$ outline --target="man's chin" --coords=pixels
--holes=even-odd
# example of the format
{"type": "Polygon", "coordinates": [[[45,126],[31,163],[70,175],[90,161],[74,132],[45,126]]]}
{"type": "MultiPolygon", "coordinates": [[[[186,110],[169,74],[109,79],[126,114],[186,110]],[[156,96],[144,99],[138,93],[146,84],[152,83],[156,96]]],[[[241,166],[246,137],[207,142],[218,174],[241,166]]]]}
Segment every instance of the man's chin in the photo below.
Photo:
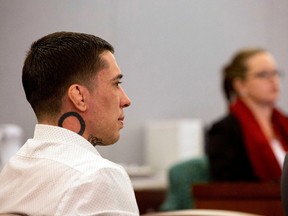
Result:
{"type": "Polygon", "coordinates": [[[101,146],[107,146],[115,144],[119,139],[120,138],[120,134],[116,135],[118,136],[112,137],[110,139],[103,142],[102,142],[101,146]]]}

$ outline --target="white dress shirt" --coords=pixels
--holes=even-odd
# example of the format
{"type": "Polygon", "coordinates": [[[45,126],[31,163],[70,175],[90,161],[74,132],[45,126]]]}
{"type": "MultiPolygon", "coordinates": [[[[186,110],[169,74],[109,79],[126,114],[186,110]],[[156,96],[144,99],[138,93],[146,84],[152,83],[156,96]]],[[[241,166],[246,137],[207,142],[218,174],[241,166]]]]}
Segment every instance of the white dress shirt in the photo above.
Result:
{"type": "Polygon", "coordinates": [[[97,150],[87,140],[75,133],[66,129],[58,127],[38,124],[36,125],[33,139],[29,139],[3,169],[0,175],[0,213],[11,212],[15,212],[27,214],[32,216],[41,215],[57,215],[61,216],[86,215],[109,215],[113,216],[118,215],[132,216],[139,215],[138,209],[132,185],[130,180],[126,172],[121,166],[101,157],[97,150]]]}
{"type": "Polygon", "coordinates": [[[280,141],[276,140],[278,139],[273,139],[270,143],[270,145],[275,156],[282,170],[283,168],[283,166],[286,153],[284,149],[281,145],[280,141]]]}

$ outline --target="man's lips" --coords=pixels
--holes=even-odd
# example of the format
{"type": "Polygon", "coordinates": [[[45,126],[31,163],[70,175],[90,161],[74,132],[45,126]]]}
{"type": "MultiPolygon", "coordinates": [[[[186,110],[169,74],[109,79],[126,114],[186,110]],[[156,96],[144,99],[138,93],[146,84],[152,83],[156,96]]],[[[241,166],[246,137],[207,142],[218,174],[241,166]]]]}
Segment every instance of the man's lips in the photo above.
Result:
{"type": "Polygon", "coordinates": [[[118,120],[121,124],[122,127],[124,127],[124,116],[123,116],[119,118],[118,119],[118,120]]]}

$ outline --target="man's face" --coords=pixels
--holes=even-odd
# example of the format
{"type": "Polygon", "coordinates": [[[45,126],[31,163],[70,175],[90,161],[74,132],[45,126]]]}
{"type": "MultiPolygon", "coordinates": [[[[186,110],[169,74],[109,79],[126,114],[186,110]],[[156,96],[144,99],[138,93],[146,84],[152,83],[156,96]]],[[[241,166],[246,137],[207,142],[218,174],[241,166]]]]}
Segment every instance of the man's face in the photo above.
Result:
{"type": "Polygon", "coordinates": [[[86,123],[89,132],[89,136],[88,140],[93,144],[102,145],[108,145],[117,142],[120,136],[120,131],[124,126],[124,108],[129,106],[131,102],[127,95],[125,93],[120,84],[120,80],[122,76],[121,72],[112,53],[108,51],[101,54],[101,58],[106,61],[107,66],[103,69],[97,73],[96,77],[92,81],[94,88],[90,93],[89,98],[88,119],[86,123]]]}

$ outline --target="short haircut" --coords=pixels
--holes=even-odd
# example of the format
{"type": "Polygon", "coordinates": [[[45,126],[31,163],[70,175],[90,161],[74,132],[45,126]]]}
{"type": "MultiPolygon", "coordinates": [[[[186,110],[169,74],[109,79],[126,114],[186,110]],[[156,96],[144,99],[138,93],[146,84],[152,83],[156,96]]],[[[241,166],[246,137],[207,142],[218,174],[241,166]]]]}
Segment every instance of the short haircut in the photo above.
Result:
{"type": "Polygon", "coordinates": [[[95,76],[97,72],[105,67],[105,61],[102,60],[100,55],[107,50],[114,54],[114,47],[106,41],[96,36],[88,34],[72,32],[56,32],[51,34],[47,35],[32,43],[31,47],[27,54],[22,71],[22,82],[27,100],[31,105],[38,119],[44,115],[54,115],[60,112],[62,103],[62,99],[65,93],[68,89],[70,85],[75,83],[85,85],[89,88],[89,81],[95,76]]]}

